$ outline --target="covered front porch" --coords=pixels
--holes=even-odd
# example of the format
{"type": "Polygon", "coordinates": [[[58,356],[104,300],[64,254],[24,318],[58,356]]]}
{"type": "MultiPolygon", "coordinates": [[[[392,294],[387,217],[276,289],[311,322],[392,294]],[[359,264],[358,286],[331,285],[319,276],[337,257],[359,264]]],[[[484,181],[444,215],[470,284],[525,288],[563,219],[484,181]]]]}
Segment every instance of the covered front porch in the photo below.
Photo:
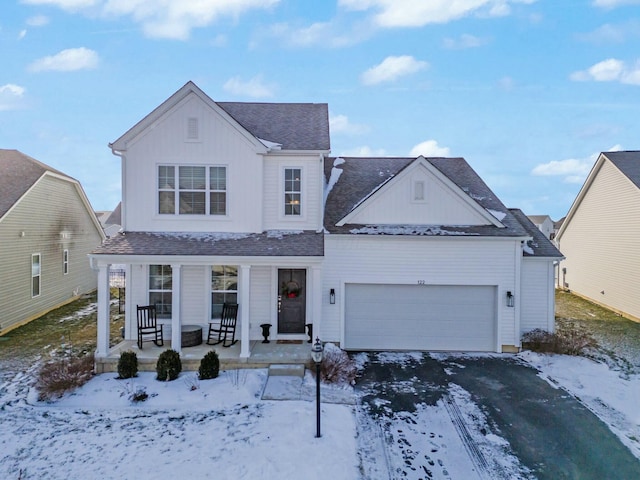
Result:
{"type": "MultiPolygon", "coordinates": [[[[311,348],[312,344],[307,341],[272,341],[268,343],[255,340],[249,342],[250,357],[241,357],[242,350],[240,342],[228,348],[224,348],[219,345],[214,346],[203,343],[199,345],[190,347],[182,347],[180,353],[183,371],[197,371],[201,360],[209,351],[215,350],[220,358],[220,370],[242,368],[266,368],[270,365],[277,364],[301,364],[308,365],[311,361],[311,348]]],[[[127,351],[134,351],[138,359],[138,367],[140,371],[155,371],[157,361],[159,356],[164,350],[172,348],[171,341],[165,341],[164,346],[156,346],[152,342],[144,344],[143,349],[139,349],[136,340],[124,340],[111,348],[107,356],[95,357],[96,373],[116,372],[118,361],[122,352],[127,351]]]]}

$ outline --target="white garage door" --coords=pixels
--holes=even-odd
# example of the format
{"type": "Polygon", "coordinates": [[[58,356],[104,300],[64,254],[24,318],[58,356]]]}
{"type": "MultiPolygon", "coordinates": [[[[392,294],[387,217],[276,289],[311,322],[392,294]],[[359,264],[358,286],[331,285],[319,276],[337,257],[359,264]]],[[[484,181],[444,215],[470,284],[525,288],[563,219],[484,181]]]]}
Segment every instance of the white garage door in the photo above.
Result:
{"type": "Polygon", "coordinates": [[[345,290],[345,348],[352,350],[430,350],[453,351],[495,351],[496,337],[495,286],[462,286],[347,284],[345,290]]]}

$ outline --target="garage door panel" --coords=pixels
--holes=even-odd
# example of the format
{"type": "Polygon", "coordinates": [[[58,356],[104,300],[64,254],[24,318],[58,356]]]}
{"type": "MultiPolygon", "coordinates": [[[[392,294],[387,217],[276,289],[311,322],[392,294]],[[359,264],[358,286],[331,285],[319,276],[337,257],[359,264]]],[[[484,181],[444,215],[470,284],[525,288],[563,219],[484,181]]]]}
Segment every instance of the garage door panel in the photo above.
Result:
{"type": "Polygon", "coordinates": [[[349,349],[400,350],[434,350],[495,351],[496,316],[495,311],[495,286],[466,286],[347,284],[345,288],[346,293],[345,316],[345,347],[349,349]]]}

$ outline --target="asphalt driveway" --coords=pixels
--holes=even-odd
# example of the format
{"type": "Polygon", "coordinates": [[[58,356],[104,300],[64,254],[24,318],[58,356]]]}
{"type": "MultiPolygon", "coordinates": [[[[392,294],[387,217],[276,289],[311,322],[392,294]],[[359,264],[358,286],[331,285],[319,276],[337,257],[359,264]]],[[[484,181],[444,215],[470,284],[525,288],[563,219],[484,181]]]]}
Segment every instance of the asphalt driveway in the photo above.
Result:
{"type": "MultiPolygon", "coordinates": [[[[375,435],[378,427],[384,445],[377,451],[386,454],[389,476],[393,478],[462,478],[472,472],[478,478],[536,478],[541,480],[580,479],[640,479],[640,462],[596,416],[566,391],[552,386],[537,375],[537,371],[513,356],[491,355],[476,356],[433,354],[413,354],[405,357],[401,362],[393,361],[393,355],[368,353],[363,372],[356,386],[361,401],[360,414],[367,417],[370,425],[375,425],[366,437],[375,435]],[[443,445],[442,439],[448,424],[453,426],[463,448],[458,456],[448,454],[449,465],[439,457],[438,449],[447,448],[454,452],[454,446],[443,445]]],[[[382,472],[365,472],[364,477],[382,476],[382,472]]]]}

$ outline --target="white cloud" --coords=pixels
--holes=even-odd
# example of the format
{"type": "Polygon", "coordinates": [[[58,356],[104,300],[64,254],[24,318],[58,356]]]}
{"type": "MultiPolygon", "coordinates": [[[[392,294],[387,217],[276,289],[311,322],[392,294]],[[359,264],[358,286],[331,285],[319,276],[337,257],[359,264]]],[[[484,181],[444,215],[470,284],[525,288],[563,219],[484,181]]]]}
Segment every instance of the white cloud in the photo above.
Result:
{"type": "Polygon", "coordinates": [[[329,118],[331,133],[341,134],[356,135],[365,133],[369,131],[369,127],[365,125],[359,124],[354,124],[350,122],[347,116],[343,115],[333,115],[329,118]]]}
{"type": "Polygon", "coordinates": [[[43,15],[37,15],[32,17],[31,17],[26,20],[26,24],[29,26],[35,27],[39,27],[47,25],[49,22],[49,18],[43,15]]]}
{"type": "Polygon", "coordinates": [[[18,37],[19,40],[23,39],[26,35],[28,30],[24,29],[19,32],[18,37]]]}
{"type": "Polygon", "coordinates": [[[592,5],[597,7],[606,8],[610,9],[625,5],[631,5],[640,4],[640,0],[593,0],[592,5]]]}
{"type": "Polygon", "coordinates": [[[101,15],[108,18],[131,17],[132,21],[141,24],[143,32],[149,37],[156,38],[166,38],[184,40],[188,38],[192,29],[207,26],[223,17],[230,17],[235,20],[242,14],[249,10],[271,8],[281,0],[235,0],[231,1],[213,0],[21,0],[25,3],[36,5],[49,5],[73,12],[85,12],[92,15],[101,15]]]}
{"type": "Polygon", "coordinates": [[[96,68],[99,62],[98,54],[94,51],[83,47],[63,50],[54,55],[41,58],[35,61],[29,66],[29,70],[33,72],[50,71],[75,71],[96,68]]]}
{"type": "Polygon", "coordinates": [[[259,75],[247,81],[243,81],[240,77],[234,77],[228,80],[223,86],[224,90],[235,95],[242,95],[256,98],[273,97],[273,88],[263,83],[262,76],[259,75]]]}
{"type": "Polygon", "coordinates": [[[515,3],[532,3],[536,0],[432,0],[428,1],[422,0],[339,0],[339,5],[345,9],[357,11],[375,11],[374,19],[377,24],[383,27],[420,27],[428,24],[439,23],[446,23],[473,14],[488,16],[501,16],[508,15],[511,11],[511,5],[515,3]]]}
{"type": "Polygon", "coordinates": [[[488,44],[488,39],[484,38],[477,37],[469,34],[463,34],[458,38],[445,38],[443,42],[445,48],[452,49],[461,49],[474,48],[482,46],[488,44]]]}
{"type": "Polygon", "coordinates": [[[615,81],[626,84],[640,85],[640,62],[636,62],[636,64],[632,66],[621,60],[610,58],[593,65],[585,70],[577,71],[572,73],[569,78],[574,81],[595,81],[602,82],[615,81]]]}
{"type": "Polygon", "coordinates": [[[512,77],[506,76],[498,80],[498,84],[499,88],[505,91],[510,91],[514,89],[515,87],[515,82],[512,77]]]}
{"type": "Polygon", "coordinates": [[[12,84],[6,84],[1,86],[0,87],[0,111],[4,111],[11,110],[18,108],[19,102],[22,97],[23,97],[26,90],[25,88],[18,85],[12,84]]]}
{"type": "Polygon", "coordinates": [[[317,46],[335,48],[350,46],[361,42],[371,37],[374,30],[371,25],[366,22],[358,22],[351,24],[345,24],[339,19],[335,19],[329,22],[317,22],[307,26],[301,27],[285,23],[280,23],[273,25],[267,33],[272,36],[283,40],[287,45],[295,47],[304,47],[317,46]]]}
{"type": "Polygon", "coordinates": [[[383,149],[373,149],[368,146],[359,146],[361,147],[356,147],[341,152],[339,156],[350,157],[377,157],[386,156],[386,151],[383,149]]]}
{"type": "Polygon", "coordinates": [[[422,155],[426,157],[450,157],[450,149],[447,147],[440,147],[436,140],[430,139],[422,142],[414,146],[411,150],[409,156],[416,157],[422,155]]]}
{"type": "MultiPolygon", "coordinates": [[[[567,159],[558,161],[554,160],[544,164],[537,165],[530,173],[535,176],[562,176],[565,183],[583,183],[600,154],[599,151],[586,158],[578,159],[567,159]]],[[[618,151],[622,150],[621,145],[615,145],[606,151],[618,151]]]]}
{"type": "Polygon", "coordinates": [[[55,6],[64,10],[71,11],[76,11],[88,8],[93,7],[103,2],[103,0],[22,0],[22,3],[33,5],[48,5],[55,6]]]}
{"type": "Polygon", "coordinates": [[[417,60],[412,56],[404,55],[402,56],[390,56],[386,58],[379,64],[365,71],[361,76],[362,83],[366,85],[373,85],[381,83],[394,81],[401,77],[417,72],[430,66],[427,62],[417,60]]]}

